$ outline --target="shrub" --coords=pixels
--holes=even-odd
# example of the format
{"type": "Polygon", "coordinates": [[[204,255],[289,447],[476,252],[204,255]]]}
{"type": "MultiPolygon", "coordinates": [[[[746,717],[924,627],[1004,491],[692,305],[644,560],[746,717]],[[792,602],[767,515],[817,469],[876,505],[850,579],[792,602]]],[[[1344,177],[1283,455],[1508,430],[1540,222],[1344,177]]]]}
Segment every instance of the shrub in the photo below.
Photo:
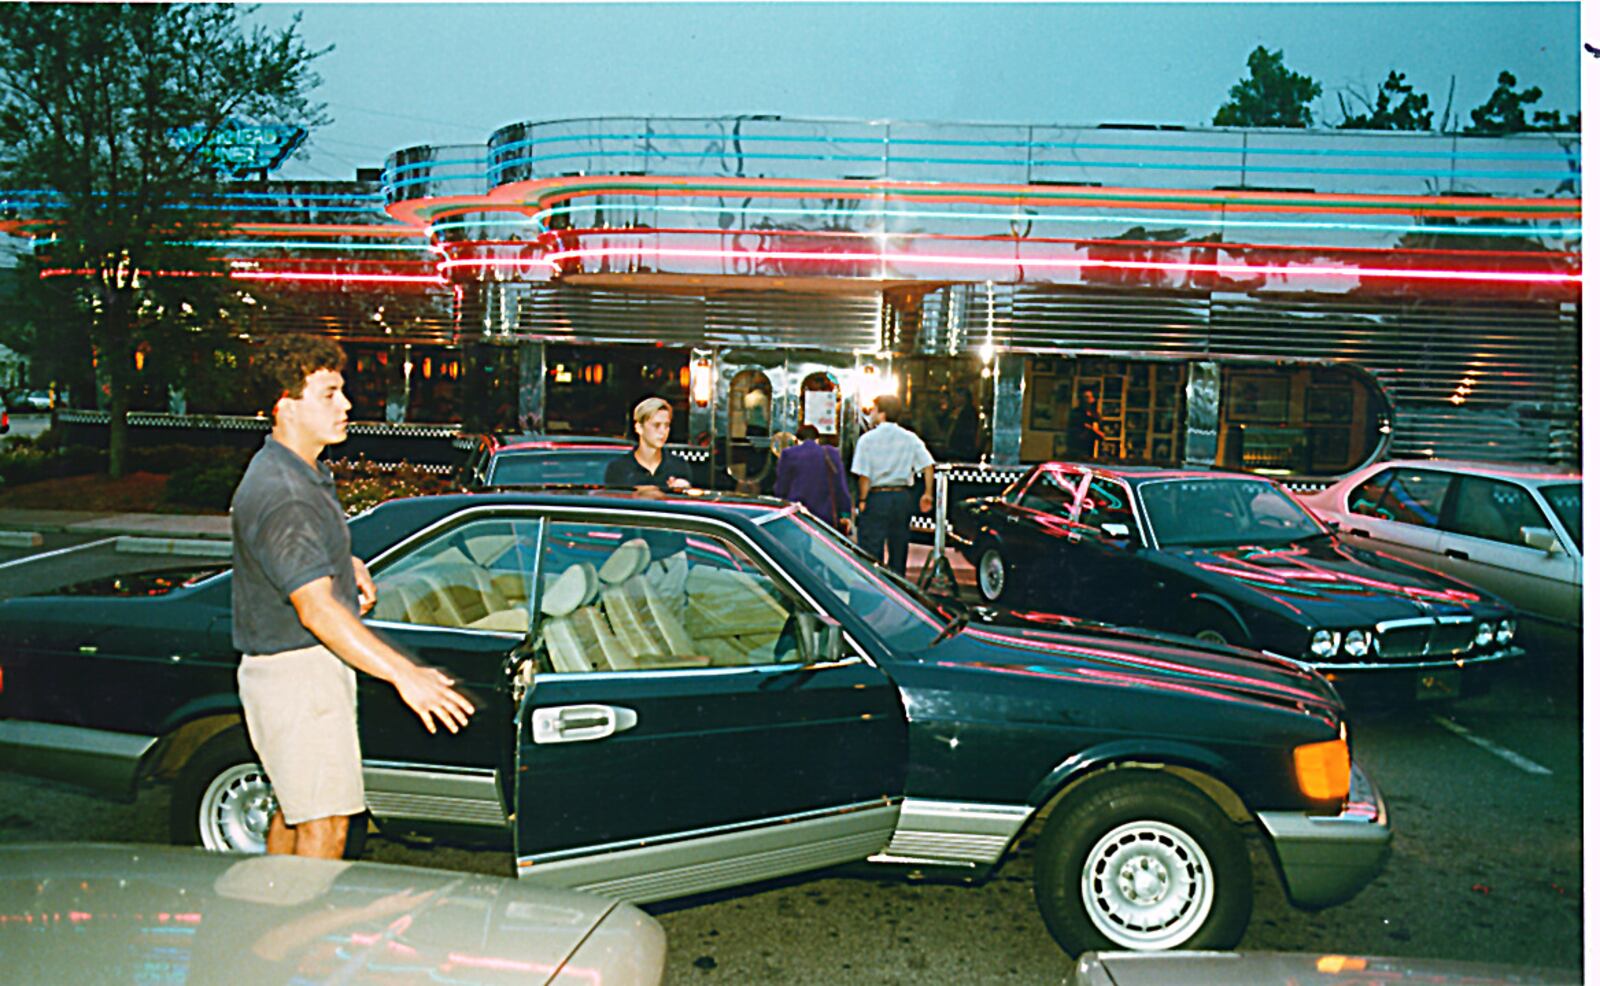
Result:
{"type": "Polygon", "coordinates": [[[173,471],[168,480],[164,496],[167,502],[213,510],[228,510],[234,490],[242,477],[247,460],[231,458],[219,463],[214,459],[194,461],[173,471]]]}
{"type": "Polygon", "coordinates": [[[364,459],[351,460],[339,460],[332,463],[338,495],[347,514],[353,515],[390,499],[407,496],[423,495],[444,492],[448,489],[447,477],[426,472],[411,464],[388,468],[364,459]]]}
{"type": "Polygon", "coordinates": [[[78,445],[67,446],[56,452],[45,451],[37,441],[30,442],[20,438],[12,441],[0,455],[0,478],[6,485],[19,485],[51,478],[86,474],[104,470],[106,463],[106,452],[91,447],[78,445]]]}

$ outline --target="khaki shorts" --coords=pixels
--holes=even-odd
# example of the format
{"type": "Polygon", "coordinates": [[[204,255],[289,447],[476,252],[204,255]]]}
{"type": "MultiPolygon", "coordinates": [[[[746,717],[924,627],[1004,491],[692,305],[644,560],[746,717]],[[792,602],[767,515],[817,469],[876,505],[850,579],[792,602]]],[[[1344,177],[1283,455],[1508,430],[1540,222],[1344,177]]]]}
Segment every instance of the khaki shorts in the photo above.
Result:
{"type": "Polygon", "coordinates": [[[356,718],[356,679],[354,670],[320,645],[268,655],[245,655],[238,670],[238,685],[248,733],[273,789],[286,824],[293,826],[317,818],[357,814],[365,810],[364,786],[356,718]]]}

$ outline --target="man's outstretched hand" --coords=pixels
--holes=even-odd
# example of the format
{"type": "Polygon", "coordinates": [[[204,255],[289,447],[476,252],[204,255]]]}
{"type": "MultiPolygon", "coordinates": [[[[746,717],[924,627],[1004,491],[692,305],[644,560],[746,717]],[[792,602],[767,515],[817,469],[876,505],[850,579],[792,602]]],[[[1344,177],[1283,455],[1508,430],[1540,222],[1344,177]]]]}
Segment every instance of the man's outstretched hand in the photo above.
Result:
{"type": "Polygon", "coordinates": [[[434,668],[413,665],[396,676],[394,685],[403,700],[421,719],[429,733],[437,733],[435,719],[453,734],[465,726],[475,709],[471,702],[451,687],[454,683],[451,678],[434,668]]]}

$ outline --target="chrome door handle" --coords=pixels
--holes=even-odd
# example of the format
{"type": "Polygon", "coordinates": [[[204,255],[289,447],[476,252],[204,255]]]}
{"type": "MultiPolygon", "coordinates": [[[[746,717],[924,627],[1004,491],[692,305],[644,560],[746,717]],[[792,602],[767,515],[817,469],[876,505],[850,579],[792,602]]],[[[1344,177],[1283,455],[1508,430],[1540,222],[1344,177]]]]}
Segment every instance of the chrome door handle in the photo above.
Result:
{"type": "Polygon", "coordinates": [[[598,740],[634,727],[637,723],[637,715],[632,709],[596,704],[535,708],[530,718],[534,744],[547,744],[598,740]]]}

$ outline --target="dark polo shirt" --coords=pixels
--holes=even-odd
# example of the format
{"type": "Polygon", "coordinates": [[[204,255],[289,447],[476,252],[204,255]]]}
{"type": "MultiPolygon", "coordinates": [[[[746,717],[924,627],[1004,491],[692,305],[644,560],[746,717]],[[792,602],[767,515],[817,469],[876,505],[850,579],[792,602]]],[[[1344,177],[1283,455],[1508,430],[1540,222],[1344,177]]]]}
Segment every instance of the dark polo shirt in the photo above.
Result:
{"type": "Polygon", "coordinates": [[[604,473],[604,485],[608,487],[624,487],[653,486],[666,489],[668,479],[677,477],[692,483],[688,464],[671,452],[663,450],[662,459],[654,474],[640,465],[632,450],[609,462],[604,473]]]}
{"type": "Polygon", "coordinates": [[[230,506],[233,556],[232,605],[232,637],[234,646],[243,654],[269,654],[316,645],[319,640],[302,625],[288,596],[296,590],[322,577],[332,576],[335,597],[353,613],[359,613],[349,530],[327,465],[319,462],[315,468],[270,436],[249,463],[230,506]]]}

